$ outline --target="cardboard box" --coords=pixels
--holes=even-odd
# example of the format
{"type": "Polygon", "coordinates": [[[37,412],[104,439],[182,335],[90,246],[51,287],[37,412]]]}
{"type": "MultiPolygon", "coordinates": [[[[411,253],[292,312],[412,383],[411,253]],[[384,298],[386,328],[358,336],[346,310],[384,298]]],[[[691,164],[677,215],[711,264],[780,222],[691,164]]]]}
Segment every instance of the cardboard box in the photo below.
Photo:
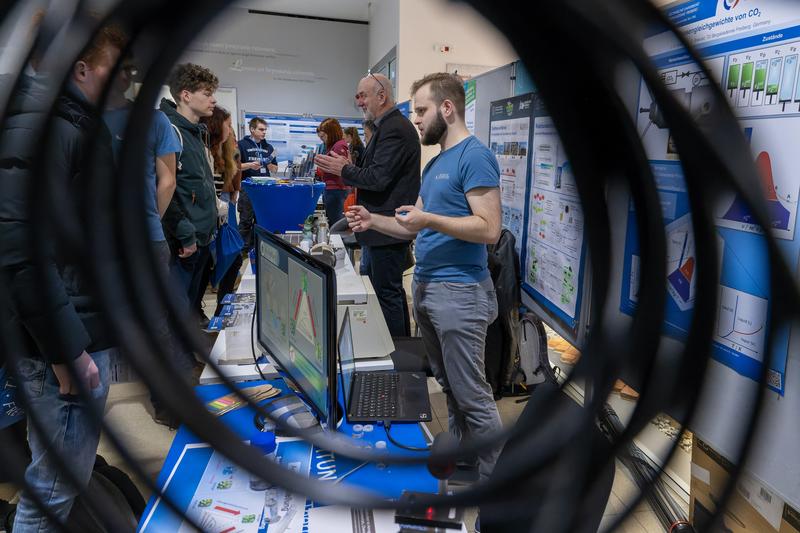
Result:
{"type": "MultiPolygon", "coordinates": [[[[727,505],[723,520],[724,527],[720,530],[732,533],[800,533],[800,513],[785,503],[777,493],[754,476],[745,471],[737,481],[734,492],[727,505]]],[[[692,453],[690,499],[690,520],[699,533],[707,531],[707,525],[713,516],[733,469],[731,462],[695,436],[692,453]]]]}

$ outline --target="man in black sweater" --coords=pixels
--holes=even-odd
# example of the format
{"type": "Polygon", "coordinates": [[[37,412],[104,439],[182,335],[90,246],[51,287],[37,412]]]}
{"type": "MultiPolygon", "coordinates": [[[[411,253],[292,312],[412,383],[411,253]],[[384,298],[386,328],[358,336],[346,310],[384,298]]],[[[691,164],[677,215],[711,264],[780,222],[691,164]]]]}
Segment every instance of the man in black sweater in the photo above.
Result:
{"type": "MultiPolygon", "coordinates": [[[[384,76],[370,74],[359,81],[356,99],[366,118],[374,122],[375,130],[362,158],[360,167],[352,164],[344,157],[319,155],[314,160],[322,171],[341,176],[346,184],[358,188],[358,203],[372,213],[394,217],[396,207],[414,204],[418,196],[420,187],[420,158],[421,152],[418,135],[413,125],[395,106],[391,81],[384,76]]],[[[410,266],[410,240],[394,238],[372,230],[356,234],[359,243],[370,256],[369,276],[380,302],[384,316],[392,336],[406,336],[410,334],[408,311],[402,280],[404,270],[410,266]]]]}

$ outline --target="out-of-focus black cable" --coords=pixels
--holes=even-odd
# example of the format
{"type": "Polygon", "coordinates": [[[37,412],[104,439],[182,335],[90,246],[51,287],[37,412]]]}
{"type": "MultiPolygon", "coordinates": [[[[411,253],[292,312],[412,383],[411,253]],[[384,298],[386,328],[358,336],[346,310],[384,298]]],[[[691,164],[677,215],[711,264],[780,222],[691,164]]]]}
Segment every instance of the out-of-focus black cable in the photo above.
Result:
{"type": "MultiPolygon", "coordinates": [[[[556,392],[533,398],[529,407],[543,414],[543,420],[526,422],[489,439],[472,439],[448,457],[472,454],[513,435],[527,444],[511,450],[515,471],[499,471],[489,481],[453,497],[434,497],[418,501],[419,508],[438,503],[463,506],[484,503],[521,511],[526,505],[525,495],[505,498],[515,481],[531,476],[557,460],[570,475],[553,484],[532,526],[535,530],[566,531],[577,529],[584,496],[599,482],[598,467],[611,462],[654,415],[662,411],[679,411],[682,423],[691,424],[706,373],[715,305],[718,267],[711,206],[722,190],[737,191],[748,202],[762,227],[769,227],[755,169],[737,123],[720,91],[716,89],[710,130],[702,131],[667,91],[641,44],[646,30],[654,26],[681,35],[656,9],[638,0],[613,0],[599,4],[586,0],[543,0],[536,3],[536,18],[514,17],[519,5],[509,1],[469,1],[507,36],[532,74],[573,165],[586,223],[585,230],[594,281],[590,295],[592,309],[606,309],[611,271],[611,219],[627,213],[610,213],[604,197],[608,185],[621,184],[630,191],[641,241],[641,282],[638,308],[627,330],[612,333],[604,316],[597,316],[572,379],[586,379],[595,391],[582,414],[559,420],[548,417],[556,392]],[[638,68],[663,112],[679,150],[689,193],[696,246],[697,297],[690,333],[680,354],[663,355],[660,337],[664,315],[666,244],[658,194],[638,133],[618,93],[613,73],[631,64],[638,68]],[[589,432],[616,377],[625,370],[641,381],[641,396],[631,420],[610,449],[597,458],[591,440],[579,438],[589,432]],[[580,69],[566,67],[577,58],[583,58],[580,69]],[[530,31],[530,20],[536,20],[536,31],[530,31]]],[[[47,244],[56,242],[72,251],[76,262],[95,284],[93,292],[109,316],[109,327],[132,355],[131,364],[169,409],[196,434],[239,465],[274,483],[318,500],[354,506],[392,507],[389,503],[364,491],[326,485],[295,475],[266,460],[206,411],[187,384],[172,378],[166,347],[160,346],[148,324],[148,309],[161,305],[170,311],[171,325],[181,343],[202,354],[204,348],[176,303],[168,297],[170,288],[160,276],[148,246],[141,203],[144,193],[144,146],[158,89],[186,46],[228,2],[197,1],[189,8],[183,4],[141,0],[119,2],[109,18],[122,21],[137,43],[144,83],[129,120],[119,173],[112,178],[92,172],[91,162],[87,165],[90,188],[81,209],[63,202],[68,196],[65,185],[48,182],[46,164],[39,160],[31,172],[42,175],[43,190],[30,189],[31,219],[44,222],[34,227],[33,253],[41,264],[48,255],[47,244]]],[[[72,19],[60,29],[48,18],[41,31],[60,37],[58,49],[48,48],[41,61],[53,75],[50,96],[38,139],[46,139],[52,104],[75,58],[96,27],[77,4],[72,19]]],[[[786,266],[771,235],[767,234],[772,285],[787,291],[771,291],[772,321],[766,342],[769,354],[775,323],[785,323],[797,316],[798,294],[790,269],[786,266]]],[[[420,462],[414,458],[373,454],[322,433],[294,432],[317,445],[360,460],[420,462]]],[[[743,464],[757,426],[762,396],[756,396],[748,413],[736,465],[743,464]]],[[[117,437],[111,441],[141,477],[142,471],[117,437]]],[[[223,382],[260,413],[270,416],[239,392],[219,371],[223,382]]],[[[721,508],[728,501],[739,467],[727,485],[721,508]]],[[[97,137],[89,135],[86,149],[97,154],[97,137]]],[[[643,488],[636,503],[658,489],[652,484],[643,488]]]]}

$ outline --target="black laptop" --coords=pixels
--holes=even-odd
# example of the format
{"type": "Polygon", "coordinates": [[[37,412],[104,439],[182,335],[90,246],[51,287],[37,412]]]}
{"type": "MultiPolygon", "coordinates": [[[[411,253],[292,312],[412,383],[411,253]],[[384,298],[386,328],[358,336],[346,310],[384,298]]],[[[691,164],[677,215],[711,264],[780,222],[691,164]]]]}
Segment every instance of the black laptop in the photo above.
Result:
{"type": "Polygon", "coordinates": [[[427,386],[427,378],[424,372],[370,371],[356,371],[349,308],[346,308],[339,335],[338,348],[347,421],[351,423],[384,421],[401,422],[426,422],[431,420],[431,409],[427,386]]]}

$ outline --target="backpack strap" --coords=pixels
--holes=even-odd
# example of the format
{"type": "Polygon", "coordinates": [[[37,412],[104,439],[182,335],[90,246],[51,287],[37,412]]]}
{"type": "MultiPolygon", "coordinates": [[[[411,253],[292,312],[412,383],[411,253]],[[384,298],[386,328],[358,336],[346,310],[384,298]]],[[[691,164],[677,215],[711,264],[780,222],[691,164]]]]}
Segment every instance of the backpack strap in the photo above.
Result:
{"type": "Polygon", "coordinates": [[[177,135],[179,139],[181,147],[181,150],[178,155],[177,160],[177,170],[182,170],[182,165],[181,160],[184,144],[182,135],[179,128],[174,124],[171,123],[171,127],[173,128],[177,135]]]}

